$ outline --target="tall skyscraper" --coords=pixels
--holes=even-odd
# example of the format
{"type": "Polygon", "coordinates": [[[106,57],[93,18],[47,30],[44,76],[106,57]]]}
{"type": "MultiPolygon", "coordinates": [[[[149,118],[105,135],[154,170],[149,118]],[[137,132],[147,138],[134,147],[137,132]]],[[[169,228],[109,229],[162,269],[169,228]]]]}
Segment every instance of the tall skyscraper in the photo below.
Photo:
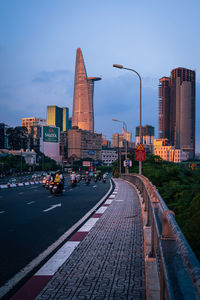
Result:
{"type": "Polygon", "coordinates": [[[181,149],[190,153],[190,158],[195,158],[195,71],[183,68],[176,68],[171,71],[171,78],[164,77],[159,80],[159,138],[168,138],[170,145],[175,146],[176,149],[181,149]]]}
{"type": "Polygon", "coordinates": [[[61,131],[67,131],[69,128],[69,108],[65,107],[62,108],[54,105],[49,105],[51,106],[47,106],[47,124],[50,125],[54,126],[59,127],[61,131]]]}
{"type": "Polygon", "coordinates": [[[82,53],[80,48],[77,49],[76,58],[75,74],[74,89],[73,108],[72,123],[72,127],[77,126],[78,128],[83,130],[94,131],[94,121],[93,100],[94,86],[94,82],[102,79],[98,77],[92,77],[88,78],[87,75],[85,66],[82,53]]]}

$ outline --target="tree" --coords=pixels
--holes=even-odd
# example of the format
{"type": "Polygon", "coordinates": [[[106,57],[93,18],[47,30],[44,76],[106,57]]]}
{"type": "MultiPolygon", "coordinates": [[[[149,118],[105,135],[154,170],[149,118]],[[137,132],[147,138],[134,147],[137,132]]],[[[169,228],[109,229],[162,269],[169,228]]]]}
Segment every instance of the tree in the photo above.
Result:
{"type": "Polygon", "coordinates": [[[10,149],[13,150],[18,150],[22,149],[26,150],[27,149],[28,139],[28,131],[26,127],[18,126],[14,128],[8,128],[7,130],[8,144],[10,149]]]}

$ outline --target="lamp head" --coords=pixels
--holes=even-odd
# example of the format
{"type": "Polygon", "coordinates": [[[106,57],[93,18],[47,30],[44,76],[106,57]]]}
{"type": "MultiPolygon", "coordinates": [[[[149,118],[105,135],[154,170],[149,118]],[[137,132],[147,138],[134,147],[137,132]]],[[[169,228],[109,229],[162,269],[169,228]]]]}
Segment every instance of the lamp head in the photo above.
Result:
{"type": "Polygon", "coordinates": [[[113,67],[120,68],[118,69],[123,69],[123,65],[113,64],[113,67]]]}

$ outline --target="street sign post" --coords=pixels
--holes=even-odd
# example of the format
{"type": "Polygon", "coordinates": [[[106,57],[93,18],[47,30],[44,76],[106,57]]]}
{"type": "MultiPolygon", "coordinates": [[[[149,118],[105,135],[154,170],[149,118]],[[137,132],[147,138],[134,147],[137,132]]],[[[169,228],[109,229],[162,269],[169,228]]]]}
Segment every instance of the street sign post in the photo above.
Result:
{"type": "Polygon", "coordinates": [[[146,157],[146,153],[144,148],[142,144],[140,143],[135,151],[135,161],[145,161],[146,157]]]}
{"type": "Polygon", "coordinates": [[[132,167],[132,160],[124,160],[124,161],[123,164],[124,162],[124,167],[132,167]]]}

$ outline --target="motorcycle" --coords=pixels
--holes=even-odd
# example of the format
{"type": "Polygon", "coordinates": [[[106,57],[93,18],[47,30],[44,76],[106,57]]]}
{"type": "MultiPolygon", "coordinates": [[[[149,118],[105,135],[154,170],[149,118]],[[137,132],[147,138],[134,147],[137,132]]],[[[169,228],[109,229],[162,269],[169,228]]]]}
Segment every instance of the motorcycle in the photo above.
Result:
{"type": "Polygon", "coordinates": [[[58,194],[62,194],[63,188],[60,182],[55,182],[53,187],[52,192],[55,196],[58,194]]]}
{"type": "Polygon", "coordinates": [[[90,181],[90,180],[87,176],[85,179],[86,185],[89,185],[90,181]]]}
{"type": "Polygon", "coordinates": [[[46,177],[44,177],[42,181],[42,185],[44,189],[46,186],[46,177]]]}
{"type": "Polygon", "coordinates": [[[106,178],[104,178],[102,179],[103,183],[106,183],[106,178]]]}
{"type": "Polygon", "coordinates": [[[49,189],[49,183],[50,185],[49,180],[46,180],[45,184],[45,188],[48,189],[49,189]]]}
{"type": "Polygon", "coordinates": [[[54,182],[52,181],[50,181],[49,186],[49,190],[52,195],[53,192],[54,182]]]}
{"type": "Polygon", "coordinates": [[[72,179],[71,182],[72,189],[74,187],[75,187],[77,183],[76,179],[72,179]]]}

